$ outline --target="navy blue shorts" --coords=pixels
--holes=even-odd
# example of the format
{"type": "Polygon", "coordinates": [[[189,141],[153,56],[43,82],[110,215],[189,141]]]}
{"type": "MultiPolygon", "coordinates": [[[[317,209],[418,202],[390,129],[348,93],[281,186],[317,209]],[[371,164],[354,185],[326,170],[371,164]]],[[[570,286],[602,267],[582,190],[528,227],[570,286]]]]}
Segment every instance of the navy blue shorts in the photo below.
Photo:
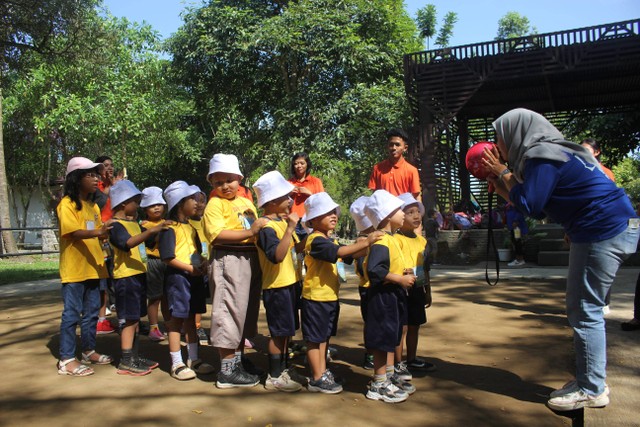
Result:
{"type": "Polygon", "coordinates": [[[413,326],[418,326],[427,323],[426,310],[425,306],[426,304],[426,295],[424,286],[416,287],[415,286],[409,289],[409,293],[407,297],[407,324],[413,326]]]}
{"type": "Polygon", "coordinates": [[[147,298],[150,300],[156,300],[161,298],[164,293],[164,282],[167,265],[158,258],[148,258],[147,265],[147,298]]]}
{"type": "Polygon", "coordinates": [[[206,294],[204,284],[202,277],[189,276],[177,270],[168,267],[165,282],[165,291],[170,312],[173,317],[185,319],[196,313],[202,313],[206,312],[206,294]]]}
{"type": "Polygon", "coordinates": [[[329,340],[330,337],[336,335],[340,309],[338,301],[331,301],[327,302],[313,301],[302,298],[302,325],[303,339],[308,342],[317,343],[323,343],[329,340]]]}
{"type": "Polygon", "coordinates": [[[119,319],[134,321],[139,321],[140,318],[146,316],[147,312],[146,293],[146,274],[138,274],[127,278],[114,279],[115,299],[116,308],[119,319]]]}
{"type": "Polygon", "coordinates": [[[377,350],[385,352],[394,352],[396,346],[400,344],[402,336],[403,325],[407,324],[406,299],[406,293],[398,285],[384,284],[370,287],[368,293],[369,298],[368,302],[367,321],[365,325],[365,348],[373,350],[377,350]]]}
{"type": "Polygon", "coordinates": [[[285,287],[270,289],[266,289],[262,291],[262,296],[265,309],[268,327],[270,333],[272,337],[287,337],[294,336],[299,326],[295,285],[294,284],[285,287]]]}
{"type": "Polygon", "coordinates": [[[358,287],[358,289],[360,296],[360,310],[363,321],[366,323],[367,319],[368,301],[368,287],[358,287]]]}

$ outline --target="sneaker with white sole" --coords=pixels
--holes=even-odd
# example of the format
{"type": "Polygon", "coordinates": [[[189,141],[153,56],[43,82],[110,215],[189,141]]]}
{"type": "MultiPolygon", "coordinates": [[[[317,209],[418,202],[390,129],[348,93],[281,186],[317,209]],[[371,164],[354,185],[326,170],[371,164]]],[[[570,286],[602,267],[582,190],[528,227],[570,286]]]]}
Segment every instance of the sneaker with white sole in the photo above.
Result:
{"type": "Polygon", "coordinates": [[[332,376],[328,376],[326,372],[317,380],[310,379],[307,388],[309,392],[318,392],[328,394],[335,394],[339,393],[343,391],[343,387],[334,380],[332,376]]]}
{"type": "Polygon", "coordinates": [[[257,375],[253,375],[245,371],[240,363],[236,363],[230,373],[226,375],[222,370],[218,374],[216,383],[216,387],[223,389],[241,387],[255,387],[259,382],[259,378],[257,375]]]}
{"type": "Polygon", "coordinates": [[[592,408],[603,407],[609,404],[609,398],[606,392],[604,392],[597,396],[592,396],[587,394],[581,390],[577,390],[549,399],[546,405],[550,408],[557,411],[570,411],[588,407],[592,408]]]}
{"type": "Polygon", "coordinates": [[[406,362],[402,361],[395,364],[394,369],[395,373],[401,380],[406,381],[411,381],[412,379],[412,375],[408,369],[407,366],[406,362]]]}
{"type": "Polygon", "coordinates": [[[387,403],[397,403],[405,401],[408,397],[408,393],[402,390],[393,384],[388,379],[382,383],[378,384],[374,382],[371,383],[366,394],[366,399],[377,400],[381,400],[387,403]]]}
{"type": "MultiPolygon", "coordinates": [[[[578,391],[579,389],[577,382],[578,381],[574,379],[564,384],[562,388],[552,391],[549,396],[552,398],[558,397],[572,392],[578,391]]],[[[609,387],[605,383],[604,392],[608,397],[610,392],[609,387]]]]}
{"type": "Polygon", "coordinates": [[[412,395],[416,391],[416,387],[410,383],[411,382],[401,380],[398,375],[395,373],[393,374],[388,376],[387,378],[390,382],[401,390],[405,391],[408,395],[412,395]]]}
{"type": "Polygon", "coordinates": [[[526,262],[523,260],[519,261],[521,260],[514,259],[514,260],[508,263],[507,266],[512,267],[516,267],[525,265],[526,262]]]}
{"type": "Polygon", "coordinates": [[[300,391],[303,387],[301,384],[293,380],[290,376],[288,370],[284,370],[279,377],[273,377],[269,374],[265,382],[265,390],[277,390],[285,392],[295,392],[300,391]]]}
{"type": "Polygon", "coordinates": [[[428,372],[432,372],[437,370],[437,366],[421,358],[417,357],[413,360],[406,362],[407,368],[411,371],[415,370],[416,371],[428,372]]]}

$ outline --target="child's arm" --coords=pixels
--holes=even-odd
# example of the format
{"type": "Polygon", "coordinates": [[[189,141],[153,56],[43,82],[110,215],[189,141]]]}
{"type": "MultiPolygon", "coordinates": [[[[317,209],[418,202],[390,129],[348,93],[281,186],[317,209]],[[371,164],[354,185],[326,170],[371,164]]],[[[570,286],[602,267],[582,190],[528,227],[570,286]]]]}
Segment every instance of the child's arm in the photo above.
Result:
{"type": "Polygon", "coordinates": [[[412,287],[415,282],[416,278],[413,274],[405,275],[394,274],[389,271],[390,265],[390,259],[388,247],[381,245],[372,245],[370,249],[367,267],[367,272],[371,281],[374,282],[390,283],[399,285],[406,289],[412,287]]]}
{"type": "Polygon", "coordinates": [[[195,276],[201,276],[205,274],[205,266],[196,267],[196,266],[189,264],[183,262],[174,257],[170,259],[164,259],[162,260],[166,265],[176,269],[184,271],[190,275],[195,276]]]}
{"type": "Polygon", "coordinates": [[[349,256],[356,258],[361,257],[366,255],[366,249],[372,245],[372,244],[381,239],[384,233],[380,231],[375,231],[369,234],[366,239],[357,239],[356,242],[350,245],[341,246],[338,250],[338,256],[342,258],[349,256]]]}
{"type": "Polygon", "coordinates": [[[98,238],[103,239],[108,237],[109,231],[112,227],[113,220],[108,220],[99,228],[90,230],[82,229],[76,230],[63,236],[75,240],[81,240],[94,238],[98,238]]]}
{"type": "Polygon", "coordinates": [[[258,244],[263,250],[267,258],[271,262],[275,264],[281,263],[288,254],[293,234],[298,220],[298,217],[294,212],[287,217],[287,228],[282,238],[283,239],[278,239],[273,229],[267,228],[263,228],[259,233],[258,244]]]}
{"type": "Polygon", "coordinates": [[[143,231],[139,234],[131,237],[127,240],[126,245],[130,248],[140,245],[142,242],[146,242],[148,240],[153,236],[157,235],[160,231],[165,230],[174,222],[171,221],[164,221],[158,225],[143,231]]]}
{"type": "Polygon", "coordinates": [[[256,236],[262,227],[267,224],[269,220],[266,218],[258,218],[251,226],[251,228],[247,230],[222,230],[213,241],[213,243],[225,244],[226,243],[238,243],[243,241],[249,238],[256,236]]]}

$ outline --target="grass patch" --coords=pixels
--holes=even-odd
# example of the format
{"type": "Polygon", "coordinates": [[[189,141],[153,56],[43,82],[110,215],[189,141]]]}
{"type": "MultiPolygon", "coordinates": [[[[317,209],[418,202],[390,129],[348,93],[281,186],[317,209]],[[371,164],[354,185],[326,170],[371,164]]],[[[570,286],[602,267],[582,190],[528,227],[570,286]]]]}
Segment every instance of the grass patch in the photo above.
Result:
{"type": "Polygon", "coordinates": [[[33,257],[19,257],[0,260],[0,286],[2,285],[47,279],[59,278],[59,263],[57,258],[45,258],[41,256],[35,256],[33,257]]]}

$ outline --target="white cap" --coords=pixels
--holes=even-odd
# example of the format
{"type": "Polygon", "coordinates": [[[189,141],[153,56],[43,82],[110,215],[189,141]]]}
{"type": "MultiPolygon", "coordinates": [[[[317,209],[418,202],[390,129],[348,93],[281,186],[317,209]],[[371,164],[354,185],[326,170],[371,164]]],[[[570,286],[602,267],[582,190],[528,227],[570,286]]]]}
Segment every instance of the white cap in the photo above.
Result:
{"type": "Polygon", "coordinates": [[[258,201],[257,205],[260,208],[268,202],[290,194],[295,187],[290,183],[277,171],[271,171],[266,173],[256,180],[252,187],[255,191],[257,195],[258,201]]]}
{"type": "Polygon", "coordinates": [[[202,193],[205,197],[206,199],[206,194],[198,187],[200,186],[194,185],[189,185],[189,188],[193,190],[195,195],[197,193],[202,193]]]}
{"type": "Polygon", "coordinates": [[[340,206],[332,200],[328,193],[324,192],[320,192],[312,195],[307,198],[304,203],[305,213],[302,219],[303,224],[305,224],[310,227],[309,221],[332,211],[336,208],[338,217],[340,214],[340,206]]]}
{"type": "Polygon", "coordinates": [[[229,173],[239,175],[242,179],[243,175],[240,171],[239,164],[238,160],[236,156],[231,154],[224,154],[218,153],[213,156],[210,161],[209,166],[209,171],[207,177],[217,172],[229,173]]]}
{"type": "Polygon", "coordinates": [[[402,209],[404,210],[406,207],[417,203],[421,216],[424,216],[425,212],[425,208],[423,204],[416,199],[415,198],[412,194],[413,193],[404,193],[398,196],[397,197],[403,201],[402,209]]]}
{"type": "Polygon", "coordinates": [[[144,208],[160,204],[166,205],[166,203],[162,196],[162,192],[163,192],[161,188],[155,186],[151,186],[146,188],[142,190],[142,199],[140,205],[141,208],[144,208]]]}
{"type": "Polygon", "coordinates": [[[183,199],[197,193],[197,191],[190,187],[186,182],[182,181],[175,181],[167,187],[164,191],[164,197],[167,202],[167,208],[169,212],[183,199]]]}
{"type": "Polygon", "coordinates": [[[403,206],[403,201],[385,190],[376,190],[369,199],[364,207],[364,211],[366,215],[376,229],[378,228],[379,224],[395,211],[403,206]]]}
{"type": "Polygon", "coordinates": [[[131,198],[136,196],[141,195],[141,191],[137,189],[131,181],[125,179],[118,181],[111,187],[109,195],[111,206],[115,207],[131,198]]]}
{"type": "Polygon", "coordinates": [[[89,170],[103,165],[100,163],[96,163],[87,158],[83,157],[74,157],[69,160],[66,171],[65,177],[69,175],[72,172],[76,170],[89,170]]]}
{"type": "Polygon", "coordinates": [[[372,225],[371,221],[367,217],[364,212],[364,208],[369,198],[368,196],[361,196],[352,203],[350,207],[350,213],[356,224],[356,228],[359,233],[371,227],[372,225]]]}

